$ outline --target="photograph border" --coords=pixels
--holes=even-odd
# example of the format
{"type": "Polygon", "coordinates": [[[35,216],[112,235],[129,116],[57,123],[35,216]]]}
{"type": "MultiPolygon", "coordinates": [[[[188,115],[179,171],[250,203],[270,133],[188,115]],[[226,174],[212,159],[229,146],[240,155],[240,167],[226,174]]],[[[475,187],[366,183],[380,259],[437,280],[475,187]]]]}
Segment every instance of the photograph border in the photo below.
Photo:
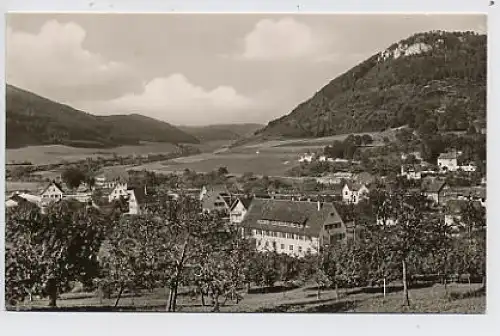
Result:
{"type": "MultiPolygon", "coordinates": [[[[499,114],[492,112],[500,107],[499,86],[497,80],[500,70],[497,62],[500,58],[500,3],[494,4],[484,0],[457,1],[441,0],[409,0],[397,2],[377,0],[333,2],[319,1],[276,1],[186,0],[182,1],[128,0],[115,1],[53,0],[49,1],[19,0],[1,4],[3,12],[0,33],[5,38],[5,12],[28,12],[149,13],[250,13],[353,13],[454,13],[487,13],[488,44],[487,105],[488,150],[487,173],[487,189],[488,197],[487,218],[488,224],[487,247],[488,251],[487,266],[488,285],[487,294],[487,313],[483,315],[383,314],[220,314],[177,313],[173,314],[149,313],[28,313],[6,312],[4,298],[4,241],[5,209],[1,206],[0,235],[0,288],[0,330],[6,334],[24,335],[36,331],[38,335],[45,334],[85,335],[110,334],[130,335],[147,332],[180,335],[192,335],[197,332],[212,335],[228,334],[237,335],[252,335],[256,333],[285,335],[345,332],[355,335],[363,333],[377,333],[401,335],[434,334],[467,335],[496,335],[494,326],[499,312],[499,298],[498,284],[500,268],[494,257],[500,255],[499,246],[495,241],[500,229],[496,226],[495,219],[500,217],[500,210],[494,206],[496,199],[500,197],[500,178],[495,174],[500,167],[495,149],[500,147],[500,137],[496,135],[496,128],[500,132],[499,114]]],[[[5,168],[5,135],[1,136],[0,157],[5,168]]],[[[5,97],[5,67],[1,67],[2,82],[1,89],[5,97]]],[[[5,169],[1,169],[0,186],[5,189],[5,169]]],[[[5,40],[0,55],[5,63],[5,40]]],[[[0,123],[5,126],[5,113],[1,113],[0,123]]],[[[5,99],[1,99],[0,105],[5,112],[5,99]]],[[[2,191],[0,199],[3,203],[5,196],[2,191]]]]}

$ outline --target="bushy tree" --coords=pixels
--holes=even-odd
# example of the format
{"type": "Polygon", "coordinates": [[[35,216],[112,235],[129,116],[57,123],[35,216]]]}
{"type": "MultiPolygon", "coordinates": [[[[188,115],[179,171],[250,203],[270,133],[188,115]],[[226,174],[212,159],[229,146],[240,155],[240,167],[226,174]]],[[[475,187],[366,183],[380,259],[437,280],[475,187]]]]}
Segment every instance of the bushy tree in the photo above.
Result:
{"type": "Polygon", "coordinates": [[[92,207],[85,206],[77,202],[62,201],[51,206],[47,209],[46,213],[42,213],[38,207],[29,205],[17,207],[8,211],[6,217],[6,288],[7,302],[14,304],[21,301],[29,294],[49,296],[49,306],[56,306],[57,295],[69,289],[70,282],[80,281],[88,285],[99,273],[97,255],[106,231],[107,220],[99,211],[92,207]]]}

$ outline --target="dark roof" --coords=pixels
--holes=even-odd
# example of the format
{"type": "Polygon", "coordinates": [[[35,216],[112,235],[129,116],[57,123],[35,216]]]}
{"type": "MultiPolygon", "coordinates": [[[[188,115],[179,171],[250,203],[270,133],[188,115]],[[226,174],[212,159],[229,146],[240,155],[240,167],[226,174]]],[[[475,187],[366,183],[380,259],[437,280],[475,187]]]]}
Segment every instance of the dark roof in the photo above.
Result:
{"type": "Polygon", "coordinates": [[[320,203],[322,207],[318,211],[318,202],[297,201],[270,199],[260,199],[256,198],[252,202],[245,218],[242,223],[242,226],[250,228],[268,229],[270,230],[278,228],[272,224],[262,224],[257,221],[262,220],[266,220],[293,223],[298,225],[297,227],[287,226],[279,226],[279,230],[285,232],[300,232],[311,235],[318,235],[321,231],[326,220],[329,218],[331,223],[343,222],[340,216],[332,203],[320,203]]]}
{"type": "Polygon", "coordinates": [[[252,201],[252,198],[251,198],[239,197],[241,198],[237,198],[233,203],[231,207],[231,210],[237,205],[238,201],[242,203],[244,207],[244,208],[248,210],[252,201]]]}
{"type": "Polygon", "coordinates": [[[144,204],[147,198],[145,187],[137,187],[133,188],[128,188],[128,190],[130,190],[134,193],[136,200],[138,204],[144,204]]]}
{"type": "Polygon", "coordinates": [[[437,179],[427,179],[422,182],[422,189],[427,192],[432,193],[439,193],[445,185],[447,183],[443,180],[437,179]]]}
{"type": "Polygon", "coordinates": [[[361,189],[362,186],[366,184],[362,183],[354,182],[347,182],[346,184],[349,188],[351,190],[357,190],[361,189]]]}
{"type": "Polygon", "coordinates": [[[462,196],[469,197],[486,198],[486,188],[482,187],[465,187],[461,188],[454,188],[453,191],[462,196]]]}
{"type": "Polygon", "coordinates": [[[61,184],[55,181],[51,181],[53,182],[49,182],[51,183],[45,187],[41,193],[42,195],[51,185],[55,185],[60,191],[64,193],[64,189],[61,184]]]}

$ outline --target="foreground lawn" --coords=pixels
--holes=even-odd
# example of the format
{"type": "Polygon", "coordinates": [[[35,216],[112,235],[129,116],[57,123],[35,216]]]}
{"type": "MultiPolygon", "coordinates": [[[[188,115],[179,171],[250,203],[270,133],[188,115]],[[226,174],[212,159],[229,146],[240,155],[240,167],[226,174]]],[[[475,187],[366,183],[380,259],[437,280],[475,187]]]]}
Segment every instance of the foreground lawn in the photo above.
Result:
{"type": "MultiPolygon", "coordinates": [[[[261,313],[270,313],[274,312],[287,313],[297,312],[302,313],[458,313],[481,314],[486,312],[486,295],[467,295],[471,291],[476,291],[481,285],[475,285],[449,284],[447,296],[444,286],[440,285],[424,288],[410,290],[410,307],[402,307],[402,293],[398,287],[388,292],[385,299],[379,289],[359,289],[339,290],[339,298],[337,298],[335,290],[322,291],[320,298],[317,297],[317,291],[311,287],[277,291],[273,293],[258,293],[252,292],[242,294],[243,298],[238,304],[234,301],[228,299],[224,305],[222,297],[220,311],[230,313],[254,312],[261,313]]],[[[133,311],[165,311],[166,297],[164,289],[159,289],[151,293],[136,297],[125,295],[120,301],[118,307],[114,308],[115,299],[98,299],[91,293],[79,293],[65,294],[58,302],[58,310],[133,311]]],[[[207,306],[203,306],[200,297],[193,297],[189,295],[180,295],[178,301],[178,312],[211,312],[209,299],[205,299],[207,306]]],[[[20,308],[30,310],[47,309],[48,300],[39,300],[27,304],[20,308]]]]}

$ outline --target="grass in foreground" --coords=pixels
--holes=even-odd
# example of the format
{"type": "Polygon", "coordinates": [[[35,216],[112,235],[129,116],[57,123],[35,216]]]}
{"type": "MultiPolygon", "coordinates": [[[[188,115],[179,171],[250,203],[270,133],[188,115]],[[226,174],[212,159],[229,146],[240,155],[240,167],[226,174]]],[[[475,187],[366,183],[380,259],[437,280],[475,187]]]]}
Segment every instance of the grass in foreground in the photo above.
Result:
{"type": "MultiPolygon", "coordinates": [[[[482,314],[486,312],[486,296],[483,292],[472,296],[467,293],[477,291],[480,285],[469,286],[461,284],[450,284],[448,288],[448,296],[443,285],[435,285],[431,287],[410,290],[411,307],[402,307],[402,292],[398,289],[387,294],[385,298],[378,290],[374,294],[373,290],[359,289],[339,290],[339,298],[337,298],[335,290],[327,290],[322,292],[319,299],[315,289],[311,287],[300,288],[269,293],[257,293],[243,294],[243,299],[237,305],[235,301],[227,300],[225,305],[221,305],[220,312],[235,313],[251,312],[262,313],[407,313],[453,313],[482,314]]],[[[57,310],[80,311],[165,311],[166,297],[164,289],[159,289],[151,293],[139,297],[126,296],[121,299],[118,307],[113,309],[114,299],[98,299],[90,293],[77,293],[64,295],[59,301],[57,310]]],[[[180,295],[178,302],[178,312],[210,312],[212,308],[208,299],[206,299],[207,306],[203,306],[199,297],[193,297],[186,295],[180,295]]],[[[20,308],[23,310],[47,310],[47,300],[38,300],[20,308]]]]}

